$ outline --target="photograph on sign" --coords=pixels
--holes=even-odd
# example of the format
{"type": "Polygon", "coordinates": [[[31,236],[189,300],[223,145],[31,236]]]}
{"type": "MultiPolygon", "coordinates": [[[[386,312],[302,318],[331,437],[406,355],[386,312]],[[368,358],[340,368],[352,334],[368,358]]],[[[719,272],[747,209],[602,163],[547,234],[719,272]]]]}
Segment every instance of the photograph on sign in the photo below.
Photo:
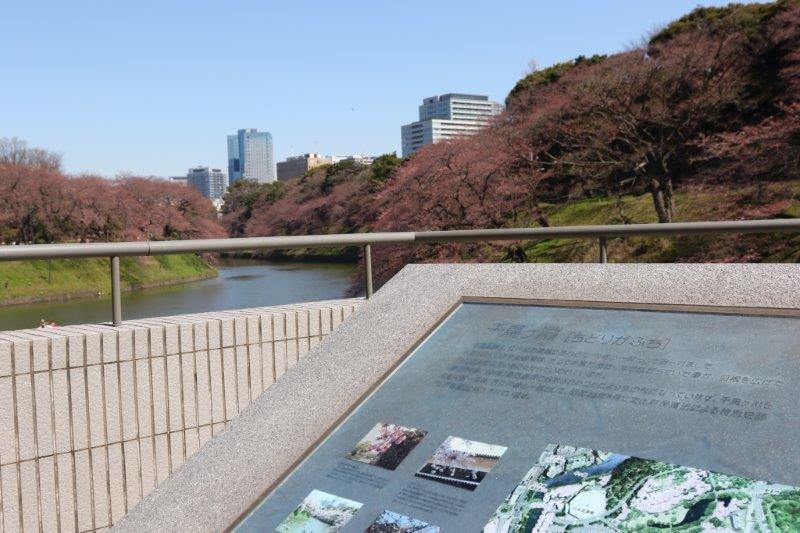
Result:
{"type": "Polygon", "coordinates": [[[397,467],[425,436],[427,432],[423,430],[380,422],[373,427],[347,456],[350,459],[394,471],[397,467]]]}
{"type": "Polygon", "coordinates": [[[449,436],[435,451],[428,461],[415,475],[418,477],[452,485],[472,491],[476,489],[483,479],[499,460],[507,448],[502,446],[490,444],[449,436]]]}
{"type": "Polygon", "coordinates": [[[366,529],[365,533],[440,533],[440,528],[423,521],[399,514],[385,509],[378,518],[366,529]]]}
{"type": "Polygon", "coordinates": [[[800,531],[800,490],[794,487],[760,481],[662,462],[584,448],[551,444],[544,451],[537,462],[497,510],[482,533],[497,533],[513,531],[545,532],[554,530],[563,531],[589,524],[595,529],[607,531],[641,531],[649,528],[668,529],[672,531],[800,531]]]}
{"type": "Polygon", "coordinates": [[[277,527],[277,531],[281,533],[335,533],[341,530],[358,511],[362,507],[361,503],[350,500],[314,489],[290,515],[285,518],[277,527]]]}

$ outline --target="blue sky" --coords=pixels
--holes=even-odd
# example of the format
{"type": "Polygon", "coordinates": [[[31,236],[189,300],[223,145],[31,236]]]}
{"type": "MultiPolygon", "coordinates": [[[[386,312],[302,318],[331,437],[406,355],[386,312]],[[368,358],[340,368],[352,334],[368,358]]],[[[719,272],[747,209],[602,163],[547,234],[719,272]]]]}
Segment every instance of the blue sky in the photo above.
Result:
{"type": "Polygon", "coordinates": [[[292,154],[313,151],[329,154],[400,152],[400,125],[414,120],[422,97],[449,92],[476,92],[502,101],[533,57],[541,67],[576,56],[617,52],[649,31],[701,5],[721,5],[727,2],[687,0],[546,0],[475,2],[470,0],[340,1],[196,0],[96,0],[2,0],[0,19],[0,48],[3,52],[3,74],[0,80],[0,137],[21,137],[34,145],[62,152],[67,172],[95,172],[110,176],[122,171],[161,176],[184,174],[188,167],[200,164],[225,166],[225,135],[250,126],[272,132],[278,161],[292,154]]]}

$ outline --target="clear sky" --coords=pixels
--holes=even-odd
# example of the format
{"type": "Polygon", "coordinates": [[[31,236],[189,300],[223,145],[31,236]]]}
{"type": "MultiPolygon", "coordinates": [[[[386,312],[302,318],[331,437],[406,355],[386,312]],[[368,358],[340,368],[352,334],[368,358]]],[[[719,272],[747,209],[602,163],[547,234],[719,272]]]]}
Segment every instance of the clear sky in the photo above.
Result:
{"type": "Polygon", "coordinates": [[[533,58],[542,67],[583,54],[614,53],[651,30],[701,5],[720,5],[727,2],[687,0],[501,0],[478,2],[467,0],[318,0],[314,1],[232,0],[0,0],[0,49],[3,55],[0,82],[0,137],[20,137],[34,145],[62,152],[67,172],[95,172],[110,176],[122,171],[161,176],[184,174],[188,167],[200,164],[226,167],[225,135],[249,126],[272,132],[277,160],[302,152],[379,154],[400,149],[400,125],[414,120],[423,97],[450,92],[484,93],[501,102],[533,58]]]}

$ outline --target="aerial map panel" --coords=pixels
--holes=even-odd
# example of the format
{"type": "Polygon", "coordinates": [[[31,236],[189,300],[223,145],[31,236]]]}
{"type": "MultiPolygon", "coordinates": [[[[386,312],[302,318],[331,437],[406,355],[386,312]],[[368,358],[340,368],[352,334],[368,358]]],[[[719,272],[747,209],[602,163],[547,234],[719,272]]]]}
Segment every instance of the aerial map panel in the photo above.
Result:
{"type": "Polygon", "coordinates": [[[796,388],[800,383],[800,325],[795,317],[689,311],[466,302],[457,307],[391,375],[237,525],[237,531],[323,532],[574,531],[682,531],[797,531],[800,524],[800,457],[797,453],[796,388]]]}

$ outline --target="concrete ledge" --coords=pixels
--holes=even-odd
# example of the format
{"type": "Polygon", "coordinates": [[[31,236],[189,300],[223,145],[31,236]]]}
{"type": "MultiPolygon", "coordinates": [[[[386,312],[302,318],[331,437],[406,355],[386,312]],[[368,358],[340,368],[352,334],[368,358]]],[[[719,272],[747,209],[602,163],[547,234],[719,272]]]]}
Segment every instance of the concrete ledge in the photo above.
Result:
{"type": "Polygon", "coordinates": [[[446,312],[464,297],[488,297],[599,302],[613,302],[797,309],[800,304],[800,268],[793,265],[605,265],[565,264],[559,265],[497,264],[489,265],[409,265],[388,283],[351,319],[334,332],[313,358],[304,359],[256,400],[245,412],[127,515],[115,528],[120,531],[221,531],[228,527],[272,486],[360,400],[381,380],[446,312]]]}
{"type": "Polygon", "coordinates": [[[297,363],[362,304],[361,298],[127,321],[119,328],[103,325],[85,325],[3,332],[0,336],[0,531],[92,531],[109,527],[221,430],[278,378],[297,363]]]}

